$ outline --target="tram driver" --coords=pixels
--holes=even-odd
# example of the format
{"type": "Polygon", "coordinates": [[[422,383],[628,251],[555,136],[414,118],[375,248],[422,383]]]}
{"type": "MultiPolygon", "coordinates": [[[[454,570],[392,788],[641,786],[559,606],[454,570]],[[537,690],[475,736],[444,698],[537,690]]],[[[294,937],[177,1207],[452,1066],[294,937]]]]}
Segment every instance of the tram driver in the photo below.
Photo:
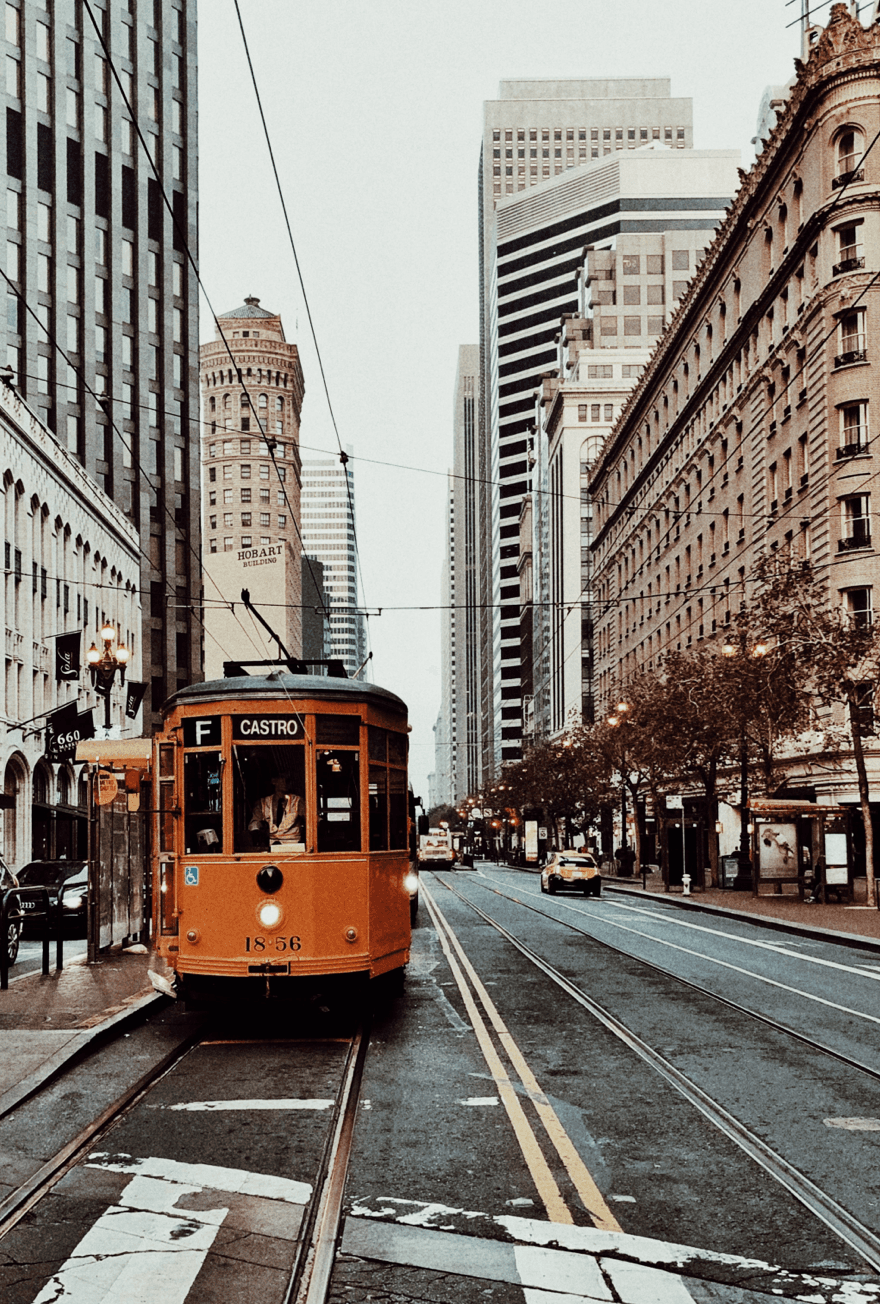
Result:
{"type": "Polygon", "coordinates": [[[257,800],[253,805],[248,830],[253,833],[268,833],[270,846],[282,846],[294,849],[297,844],[304,844],[305,806],[303,796],[288,790],[288,779],[283,775],[277,774],[271,778],[273,790],[257,800]]]}

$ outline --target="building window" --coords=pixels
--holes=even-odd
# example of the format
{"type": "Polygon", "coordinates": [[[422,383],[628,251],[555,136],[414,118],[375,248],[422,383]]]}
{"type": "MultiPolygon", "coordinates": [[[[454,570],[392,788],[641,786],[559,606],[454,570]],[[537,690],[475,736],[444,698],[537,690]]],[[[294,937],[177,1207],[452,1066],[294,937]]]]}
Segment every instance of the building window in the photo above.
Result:
{"type": "Polygon", "coordinates": [[[234,523],[233,518],[233,512],[228,512],[224,514],[223,522],[225,528],[232,528],[234,523]]]}
{"type": "Polygon", "coordinates": [[[846,497],[842,501],[842,536],[839,542],[839,551],[855,548],[870,546],[871,540],[870,515],[870,494],[859,494],[846,497]]]}
{"type": "Polygon", "coordinates": [[[866,314],[863,308],[843,314],[839,322],[839,351],[834,360],[834,367],[840,367],[867,360],[866,345],[866,314]]]}
{"type": "Polygon", "coordinates": [[[224,504],[232,503],[233,499],[233,490],[230,488],[224,490],[224,504]]]}
{"type": "Polygon", "coordinates": [[[587,422],[587,403],[578,404],[578,422],[587,422]]]}
{"type": "Polygon", "coordinates": [[[849,128],[840,135],[837,142],[837,174],[835,181],[837,185],[843,184],[847,181],[861,179],[861,169],[857,167],[863,153],[863,136],[860,130],[849,128]]]}
{"type": "Polygon", "coordinates": [[[867,449],[868,441],[868,423],[867,402],[859,402],[844,405],[840,409],[840,444],[837,451],[837,459],[852,456],[867,449]]]}
{"type": "Polygon", "coordinates": [[[862,222],[848,224],[838,229],[836,233],[838,244],[838,261],[834,265],[832,270],[834,275],[864,267],[863,249],[860,241],[862,222]]]}
{"type": "Polygon", "coordinates": [[[240,474],[242,479],[246,479],[251,477],[251,464],[242,464],[240,468],[240,474]]]}
{"type": "Polygon", "coordinates": [[[690,270],[690,250],[672,250],[671,254],[672,264],[672,270],[690,270]]]}
{"type": "Polygon", "coordinates": [[[851,620],[860,627],[870,627],[873,623],[872,600],[872,587],[862,587],[842,591],[844,609],[851,620]]]}
{"type": "Polygon", "coordinates": [[[591,404],[590,415],[591,422],[598,422],[602,419],[600,413],[601,409],[600,404],[596,403],[591,404]]]}
{"type": "Polygon", "coordinates": [[[609,422],[613,420],[614,409],[613,408],[613,404],[604,404],[604,409],[603,418],[605,422],[609,422]]]}
{"type": "Polygon", "coordinates": [[[243,535],[241,541],[241,545],[243,549],[248,549],[252,547],[252,536],[248,535],[243,535]]]}
{"type": "Polygon", "coordinates": [[[224,551],[232,551],[233,549],[234,541],[232,537],[226,536],[228,537],[224,537],[224,551]]]}
{"type": "Polygon", "coordinates": [[[245,528],[250,528],[252,525],[252,512],[245,512],[241,514],[241,525],[245,528]]]}

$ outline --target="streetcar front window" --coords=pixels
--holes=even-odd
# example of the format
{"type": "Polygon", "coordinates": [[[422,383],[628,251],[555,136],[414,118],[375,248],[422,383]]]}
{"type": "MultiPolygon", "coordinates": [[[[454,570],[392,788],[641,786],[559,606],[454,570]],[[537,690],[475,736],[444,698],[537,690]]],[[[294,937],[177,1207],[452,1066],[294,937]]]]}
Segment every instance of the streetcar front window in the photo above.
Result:
{"type": "Polygon", "coordinates": [[[184,754],[184,824],[185,854],[190,855],[220,853],[223,849],[221,762],[220,752],[193,752],[184,754]]]}
{"type": "Polygon", "coordinates": [[[234,786],[234,848],[236,852],[268,851],[273,850],[302,855],[306,849],[306,819],[304,746],[296,743],[233,746],[234,786]]]}
{"type": "Polygon", "coordinates": [[[361,850],[359,784],[359,751],[318,748],[316,760],[318,834],[318,852],[348,852],[361,850]]]}

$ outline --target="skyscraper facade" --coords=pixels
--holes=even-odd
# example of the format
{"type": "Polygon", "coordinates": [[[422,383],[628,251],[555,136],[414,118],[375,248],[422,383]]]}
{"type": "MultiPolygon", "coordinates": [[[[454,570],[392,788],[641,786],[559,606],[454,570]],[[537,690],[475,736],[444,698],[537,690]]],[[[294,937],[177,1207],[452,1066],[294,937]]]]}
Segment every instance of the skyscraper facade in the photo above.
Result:
{"type": "Polygon", "coordinates": [[[145,704],[144,728],[149,730],[166,695],[201,675],[199,516],[197,284],[188,264],[187,250],[197,259],[196,0],[94,0],[89,4],[8,1],[5,5],[5,134],[7,311],[0,324],[13,381],[39,418],[134,524],[140,539],[140,586],[145,599],[142,643],[144,672],[151,689],[145,704]]]}
{"type": "Polygon", "coordinates": [[[624,228],[628,207],[616,183],[611,157],[655,143],[673,150],[693,148],[691,100],[671,98],[668,78],[501,82],[499,99],[485,103],[479,182],[480,329],[479,476],[481,501],[480,686],[481,765],[485,773],[521,754],[522,723],[518,554],[520,504],[529,482],[530,433],[534,424],[534,393],[543,371],[557,359],[555,341],[562,313],[578,311],[576,276],[586,242],[624,228]],[[573,193],[591,165],[608,160],[608,192],[591,186],[592,173],[580,200],[573,193]],[[571,173],[571,200],[568,204],[551,181],[571,173]],[[496,211],[505,200],[522,192],[524,204],[505,214],[496,211]]]}
{"type": "Polygon", "coordinates": [[[450,756],[448,762],[453,802],[478,789],[482,779],[480,735],[480,528],[480,486],[478,478],[479,453],[477,431],[479,372],[479,346],[461,345],[459,351],[453,401],[453,466],[449,485],[447,531],[447,559],[443,587],[442,635],[445,696],[448,706],[450,756]]]}
{"type": "Polygon", "coordinates": [[[302,463],[302,539],[305,552],[319,559],[324,569],[324,589],[329,598],[330,656],[343,662],[350,677],[361,672],[367,656],[365,620],[359,608],[358,561],[356,543],[355,492],[354,475],[349,463],[330,457],[323,459],[308,459],[302,463]]]}
{"type": "Polygon", "coordinates": [[[239,601],[242,588],[248,588],[254,602],[274,609],[264,613],[293,657],[302,654],[302,549],[299,526],[301,473],[298,432],[305,385],[297,346],[286,341],[280,316],[262,307],[258,298],[250,295],[242,305],[220,316],[215,339],[202,345],[200,353],[203,411],[202,458],[204,535],[206,670],[209,678],[222,674],[222,661],[259,657],[264,650],[250,621],[244,621],[230,605],[239,601]]]}

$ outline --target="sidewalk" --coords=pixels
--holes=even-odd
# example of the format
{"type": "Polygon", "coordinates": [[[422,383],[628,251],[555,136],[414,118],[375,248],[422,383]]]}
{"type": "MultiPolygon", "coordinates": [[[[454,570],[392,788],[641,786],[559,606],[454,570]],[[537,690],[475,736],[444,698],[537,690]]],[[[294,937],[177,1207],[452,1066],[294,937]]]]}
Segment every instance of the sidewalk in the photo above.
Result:
{"type": "MultiPolygon", "coordinates": [[[[684,896],[680,887],[674,887],[666,892],[660,873],[647,874],[646,879],[647,889],[642,889],[642,876],[622,877],[603,873],[603,891],[653,899],[660,903],[691,911],[742,919],[759,926],[866,950],[880,950],[880,912],[865,905],[865,880],[856,881],[854,903],[850,905],[833,904],[819,905],[800,900],[792,885],[784,885],[787,890],[780,894],[765,894],[755,897],[751,891],[737,891],[715,888],[693,889],[690,895],[684,896]]],[[[521,872],[538,874],[538,867],[518,867],[521,872]]]]}
{"type": "Polygon", "coordinates": [[[58,972],[53,970],[45,977],[36,971],[11,982],[8,990],[0,993],[0,1118],[40,1087],[83,1050],[110,1029],[165,999],[154,992],[147,974],[148,968],[164,972],[164,965],[155,955],[114,952],[102,955],[97,963],[89,965],[79,956],[58,972]]]}

